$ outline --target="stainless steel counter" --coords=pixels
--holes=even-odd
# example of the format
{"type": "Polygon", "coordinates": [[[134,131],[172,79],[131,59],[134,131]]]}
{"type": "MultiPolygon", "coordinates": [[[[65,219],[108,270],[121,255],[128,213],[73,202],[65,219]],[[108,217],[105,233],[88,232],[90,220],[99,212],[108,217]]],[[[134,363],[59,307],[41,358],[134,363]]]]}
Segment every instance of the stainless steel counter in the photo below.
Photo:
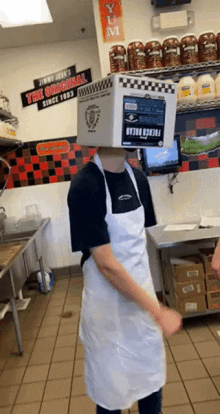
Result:
{"type": "Polygon", "coordinates": [[[38,229],[34,230],[10,234],[2,234],[0,237],[0,246],[11,246],[13,243],[20,244],[20,248],[12,254],[6,265],[0,271],[0,302],[9,298],[13,317],[20,356],[23,354],[22,341],[19,320],[15,300],[19,292],[22,288],[29,275],[28,266],[26,256],[27,249],[33,244],[41,271],[45,294],[47,292],[47,288],[44,269],[42,249],[40,247],[38,238],[40,238],[43,231],[50,221],[50,217],[45,219],[43,219],[38,229]],[[22,258],[25,271],[19,274],[11,269],[19,258],[22,258]]]}

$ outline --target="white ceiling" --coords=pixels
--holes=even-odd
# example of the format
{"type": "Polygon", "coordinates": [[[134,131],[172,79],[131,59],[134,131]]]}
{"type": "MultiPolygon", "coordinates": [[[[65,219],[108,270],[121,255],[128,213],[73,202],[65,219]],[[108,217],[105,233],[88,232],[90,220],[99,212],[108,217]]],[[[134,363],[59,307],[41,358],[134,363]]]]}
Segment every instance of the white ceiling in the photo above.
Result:
{"type": "Polygon", "coordinates": [[[78,39],[93,38],[95,37],[95,27],[92,0],[47,0],[48,5],[53,19],[53,23],[38,25],[23,26],[11,28],[2,28],[0,25],[0,49],[4,49],[48,43],[54,42],[69,41],[78,39]],[[85,32],[80,31],[85,27],[85,32]]]}

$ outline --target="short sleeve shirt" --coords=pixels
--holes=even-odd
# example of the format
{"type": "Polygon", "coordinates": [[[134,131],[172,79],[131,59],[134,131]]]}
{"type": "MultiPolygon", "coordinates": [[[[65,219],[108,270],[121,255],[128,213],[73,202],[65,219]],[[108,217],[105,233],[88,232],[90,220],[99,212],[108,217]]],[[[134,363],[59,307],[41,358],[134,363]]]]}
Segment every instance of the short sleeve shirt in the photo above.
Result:
{"type": "MultiPolygon", "coordinates": [[[[106,207],[106,192],[104,178],[102,173],[94,162],[89,162],[83,168],[77,176],[72,180],[68,195],[68,201],[70,225],[72,251],[75,252],[81,251],[83,253],[81,265],[90,257],[90,248],[98,247],[111,242],[108,232],[107,225],[105,218],[107,212],[106,207]]],[[[135,188],[129,174],[126,169],[121,173],[115,173],[104,170],[105,175],[112,202],[112,214],[123,213],[137,209],[140,205],[135,188]]],[[[143,172],[133,167],[132,167],[138,187],[141,202],[144,208],[145,216],[145,220],[144,227],[155,226],[156,222],[149,184],[147,178],[143,172]]]]}

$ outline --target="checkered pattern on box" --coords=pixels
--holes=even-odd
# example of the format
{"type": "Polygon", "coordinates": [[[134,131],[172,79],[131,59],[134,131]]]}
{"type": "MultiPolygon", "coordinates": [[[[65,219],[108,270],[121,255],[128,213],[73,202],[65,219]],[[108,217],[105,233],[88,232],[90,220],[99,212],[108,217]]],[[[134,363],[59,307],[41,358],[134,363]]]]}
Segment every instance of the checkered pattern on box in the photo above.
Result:
{"type": "Polygon", "coordinates": [[[137,78],[133,79],[125,77],[120,77],[119,80],[119,87],[131,89],[143,90],[156,92],[163,93],[167,93],[174,94],[175,92],[175,86],[171,84],[160,82],[158,82],[153,80],[149,81],[141,79],[137,79],[137,78]]]}
{"type": "Polygon", "coordinates": [[[89,85],[79,89],[78,92],[78,96],[81,97],[91,94],[107,89],[111,88],[113,84],[111,78],[106,78],[106,79],[99,81],[95,83],[89,84],[89,85]]]}

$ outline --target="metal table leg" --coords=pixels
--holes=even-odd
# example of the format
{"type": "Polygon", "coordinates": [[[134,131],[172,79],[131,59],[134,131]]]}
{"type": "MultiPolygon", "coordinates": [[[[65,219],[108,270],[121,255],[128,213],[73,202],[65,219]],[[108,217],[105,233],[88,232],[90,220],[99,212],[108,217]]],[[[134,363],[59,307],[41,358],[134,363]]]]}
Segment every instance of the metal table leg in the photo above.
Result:
{"type": "Polygon", "coordinates": [[[42,277],[43,284],[44,288],[44,293],[46,294],[48,291],[46,281],[44,269],[43,263],[43,259],[41,255],[41,257],[39,257],[36,241],[35,239],[34,241],[35,249],[36,251],[37,259],[39,262],[40,269],[42,277]]]}
{"type": "Polygon", "coordinates": [[[16,296],[14,284],[13,275],[11,269],[9,271],[10,275],[11,283],[14,295],[14,297],[10,298],[11,309],[13,317],[13,320],[15,328],[16,335],[18,346],[19,352],[21,357],[23,355],[22,338],[20,330],[20,326],[19,321],[18,314],[15,302],[15,298],[16,296]]]}

